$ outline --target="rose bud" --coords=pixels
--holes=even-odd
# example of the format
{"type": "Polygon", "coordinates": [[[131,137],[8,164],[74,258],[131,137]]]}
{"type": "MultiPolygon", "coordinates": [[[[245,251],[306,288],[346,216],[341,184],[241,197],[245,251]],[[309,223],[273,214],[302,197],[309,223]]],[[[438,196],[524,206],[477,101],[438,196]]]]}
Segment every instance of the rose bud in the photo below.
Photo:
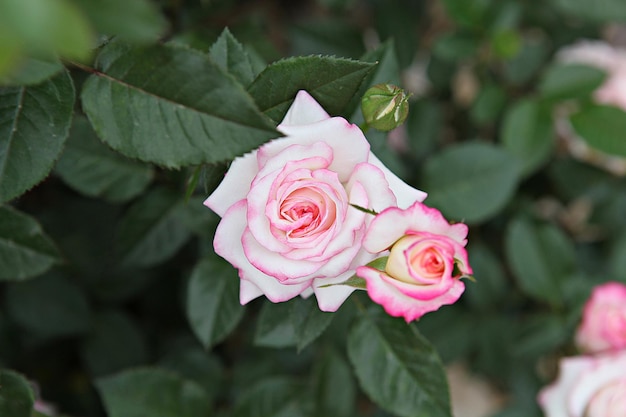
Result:
{"type": "Polygon", "coordinates": [[[409,107],[408,97],[402,89],[396,86],[389,84],[378,84],[368,89],[361,100],[361,109],[367,126],[383,131],[389,131],[401,125],[407,119],[409,107]]]}
{"type": "Polygon", "coordinates": [[[405,210],[394,207],[384,210],[373,219],[366,233],[363,243],[364,248],[371,253],[382,253],[391,248],[384,271],[368,266],[357,267],[357,275],[365,280],[368,294],[373,301],[382,305],[388,314],[398,317],[404,317],[407,322],[420,318],[424,314],[437,310],[440,306],[455,303],[466,288],[460,278],[471,275],[472,270],[469,265],[465,248],[468,229],[465,224],[450,224],[439,211],[417,202],[405,210]]]}

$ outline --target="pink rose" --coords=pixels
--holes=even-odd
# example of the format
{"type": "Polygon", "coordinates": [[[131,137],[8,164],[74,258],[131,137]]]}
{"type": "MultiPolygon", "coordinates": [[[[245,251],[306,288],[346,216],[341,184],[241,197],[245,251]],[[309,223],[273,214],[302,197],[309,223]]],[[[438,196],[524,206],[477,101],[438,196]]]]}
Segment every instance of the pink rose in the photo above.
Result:
{"type": "Polygon", "coordinates": [[[394,207],[389,208],[376,215],[369,227],[363,242],[364,248],[371,253],[380,254],[390,249],[384,272],[369,266],[357,267],[357,275],[366,280],[368,293],[372,300],[382,305],[389,315],[400,317],[404,317],[407,322],[411,321],[446,304],[451,304],[458,300],[465,288],[460,276],[472,274],[465,248],[468,229],[465,224],[449,224],[439,211],[417,202],[405,210],[394,207]]]}
{"type": "Polygon", "coordinates": [[[339,117],[330,117],[308,93],[300,90],[278,129],[286,136],[266,143],[257,150],[234,160],[223,181],[204,203],[222,217],[215,235],[214,250],[238,269],[241,280],[240,301],[244,304],[263,294],[273,302],[282,302],[299,295],[307,296],[315,292],[320,308],[325,311],[335,311],[354,289],[341,285],[325,286],[345,281],[353,274],[357,266],[370,261],[373,257],[361,249],[361,241],[371,216],[355,208],[350,203],[378,211],[396,205],[403,207],[425,198],[425,193],[410,187],[389,171],[370,151],[369,144],[360,129],[339,117]]]}
{"type": "Polygon", "coordinates": [[[626,417],[626,351],[600,356],[580,356],[561,359],[559,378],[554,384],[543,389],[538,396],[538,401],[544,412],[546,417],[626,417]]]}
{"type": "Polygon", "coordinates": [[[590,353],[595,353],[612,350],[626,349],[626,285],[616,282],[610,282],[595,287],[583,310],[583,318],[576,334],[576,343],[583,352],[590,353]]]}

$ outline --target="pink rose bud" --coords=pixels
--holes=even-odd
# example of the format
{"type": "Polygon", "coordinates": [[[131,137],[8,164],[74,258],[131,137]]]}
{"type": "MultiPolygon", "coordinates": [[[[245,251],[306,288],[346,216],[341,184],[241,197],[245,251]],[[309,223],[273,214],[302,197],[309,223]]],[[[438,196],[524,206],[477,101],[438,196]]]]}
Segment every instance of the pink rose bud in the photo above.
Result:
{"type": "Polygon", "coordinates": [[[409,107],[408,97],[401,88],[390,84],[378,84],[368,89],[363,96],[361,103],[361,107],[364,119],[368,126],[382,131],[389,131],[401,125],[407,119],[409,107]]]}
{"type": "Polygon", "coordinates": [[[561,359],[559,377],[555,383],[541,390],[538,396],[538,402],[544,412],[545,417],[626,417],[626,350],[618,353],[614,353],[597,356],[580,356],[561,359]]]}
{"type": "Polygon", "coordinates": [[[610,282],[595,287],[584,308],[582,321],[576,333],[576,343],[580,350],[587,353],[595,353],[599,352],[626,349],[626,285],[616,282],[610,282]]]}
{"type": "Polygon", "coordinates": [[[387,209],[376,215],[369,227],[363,242],[366,251],[379,254],[391,248],[384,271],[368,266],[357,267],[357,275],[366,280],[367,290],[371,299],[384,307],[388,314],[398,317],[404,317],[407,322],[414,320],[444,305],[456,302],[465,289],[464,284],[459,278],[471,275],[472,270],[469,265],[465,248],[468,229],[465,224],[450,224],[439,211],[417,202],[405,210],[393,207],[387,209]]]}
{"type": "Polygon", "coordinates": [[[369,144],[359,128],[340,117],[330,117],[308,93],[300,91],[278,128],[285,136],[269,142],[252,152],[234,160],[221,184],[204,203],[222,217],[214,238],[214,250],[238,269],[241,280],[240,299],[242,305],[263,294],[273,302],[282,302],[299,295],[306,296],[315,293],[320,309],[335,312],[354,289],[345,285],[328,285],[342,282],[354,274],[356,267],[372,260],[374,256],[362,250],[361,243],[371,216],[353,207],[357,205],[379,211],[391,206],[407,207],[416,200],[423,200],[426,194],[406,184],[385,167],[370,151],[369,144]]]}

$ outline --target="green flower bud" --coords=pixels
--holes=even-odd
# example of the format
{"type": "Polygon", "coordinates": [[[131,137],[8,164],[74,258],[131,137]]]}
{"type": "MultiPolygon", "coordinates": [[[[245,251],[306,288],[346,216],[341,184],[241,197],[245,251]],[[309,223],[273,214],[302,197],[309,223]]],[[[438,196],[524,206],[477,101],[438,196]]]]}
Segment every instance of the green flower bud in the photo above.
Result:
{"type": "Polygon", "coordinates": [[[388,84],[378,84],[368,89],[365,93],[361,101],[361,108],[367,126],[383,131],[389,131],[401,125],[407,118],[409,106],[408,101],[408,97],[402,89],[394,85],[388,84]]]}

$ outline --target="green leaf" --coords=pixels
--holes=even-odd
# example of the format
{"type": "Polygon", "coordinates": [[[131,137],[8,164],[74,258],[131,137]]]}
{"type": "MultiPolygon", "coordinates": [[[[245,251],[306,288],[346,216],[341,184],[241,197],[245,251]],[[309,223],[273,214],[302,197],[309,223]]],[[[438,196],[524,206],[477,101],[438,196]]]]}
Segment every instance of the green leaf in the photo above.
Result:
{"type": "Polygon", "coordinates": [[[518,284],[525,293],[531,297],[557,305],[561,303],[562,297],[561,287],[575,268],[575,255],[573,245],[560,230],[549,224],[536,224],[524,218],[515,218],[510,222],[505,235],[505,247],[506,255],[518,284]]]}
{"type": "Polygon", "coordinates": [[[144,196],[132,206],[121,220],[118,228],[119,254],[124,265],[144,267],[152,266],[165,261],[175,254],[186,242],[191,235],[182,218],[184,214],[184,204],[180,199],[181,197],[165,189],[155,189],[144,196]]]}
{"type": "Polygon", "coordinates": [[[543,98],[553,100],[560,100],[581,98],[588,97],[603,83],[606,77],[606,72],[598,68],[579,64],[556,64],[549,67],[543,75],[539,85],[539,92],[543,98]]]}
{"type": "Polygon", "coordinates": [[[589,3],[585,0],[551,0],[551,3],[555,5],[561,12],[568,14],[587,21],[606,23],[621,21],[626,21],[626,4],[620,0],[596,0],[593,7],[589,7],[589,3]]]}
{"type": "Polygon", "coordinates": [[[300,298],[293,299],[290,317],[295,331],[296,344],[298,351],[301,351],[323,333],[328,327],[334,317],[333,313],[323,312],[319,308],[313,296],[306,299],[300,298]]]}
{"type": "Polygon", "coordinates": [[[226,27],[218,39],[210,48],[209,54],[214,63],[215,63],[226,72],[234,76],[242,85],[247,86],[251,83],[258,74],[255,72],[253,63],[250,57],[243,47],[226,27]]]}
{"type": "Polygon", "coordinates": [[[9,72],[3,76],[0,69],[0,86],[18,86],[39,84],[58,73],[62,71],[64,67],[60,61],[56,59],[48,59],[26,58],[22,57],[16,68],[9,72]]]}
{"type": "Polygon", "coordinates": [[[55,168],[56,172],[67,185],[82,194],[91,197],[98,197],[111,202],[125,202],[139,195],[150,183],[153,177],[153,170],[147,165],[128,159],[113,151],[98,140],[87,120],[83,118],[76,118],[64,151],[55,168]]]}
{"type": "Polygon", "coordinates": [[[45,178],[52,168],[62,149],[69,132],[74,102],[74,86],[66,70],[58,75],[38,85],[8,88],[0,88],[0,202],[11,200],[28,190],[45,178]]]}
{"type": "Polygon", "coordinates": [[[538,314],[526,320],[521,329],[519,339],[516,344],[512,353],[517,356],[522,357],[528,357],[535,359],[555,351],[560,346],[565,344],[570,340],[573,329],[569,328],[561,317],[551,314],[538,314]]]}
{"type": "Polygon", "coordinates": [[[356,396],[356,389],[350,366],[343,357],[334,350],[329,350],[324,352],[323,356],[314,362],[313,381],[315,411],[314,416],[350,417],[355,415],[354,411],[356,396]]]}
{"type": "Polygon", "coordinates": [[[236,271],[230,264],[215,255],[202,259],[195,267],[188,284],[187,291],[187,316],[192,329],[205,348],[209,348],[225,339],[233,330],[244,316],[244,307],[239,304],[239,290],[240,280],[236,271]]]}
{"type": "Polygon", "coordinates": [[[204,350],[195,344],[193,346],[183,347],[177,346],[159,361],[159,366],[176,372],[185,378],[196,382],[205,389],[212,401],[222,391],[224,382],[222,366],[217,356],[204,350]]]}
{"type": "Polygon", "coordinates": [[[210,402],[204,390],[194,382],[185,380],[174,374],[157,368],[140,368],[123,372],[110,377],[97,380],[96,386],[102,398],[108,417],[198,417],[210,415],[210,402]]]}
{"type": "Polygon", "coordinates": [[[505,302],[506,296],[509,292],[508,279],[504,272],[503,266],[497,256],[490,250],[488,246],[479,242],[472,242],[468,247],[468,255],[471,260],[471,264],[474,276],[479,278],[477,283],[466,283],[466,289],[463,297],[471,304],[474,309],[483,311],[493,309],[505,302]]]}
{"type": "Polygon", "coordinates": [[[385,41],[394,39],[394,54],[397,58],[399,66],[404,70],[414,62],[415,52],[420,49],[420,41],[419,37],[410,35],[419,32],[421,23],[416,17],[423,14],[423,3],[415,2],[407,2],[403,0],[388,0],[369,3],[368,7],[372,7],[371,11],[376,32],[380,39],[385,41]]]}
{"type": "Polygon", "coordinates": [[[292,55],[302,56],[314,54],[318,54],[343,57],[357,57],[362,54],[364,50],[362,30],[353,21],[350,16],[344,15],[335,17],[330,15],[320,16],[311,15],[307,16],[306,20],[300,19],[291,26],[289,31],[290,53],[292,55]]]}
{"type": "Polygon", "coordinates": [[[256,328],[254,335],[254,344],[258,346],[279,348],[278,347],[295,346],[298,342],[296,335],[296,330],[290,317],[293,301],[289,301],[284,303],[273,303],[266,301],[261,308],[261,312],[257,321],[256,328]]]}
{"type": "Polygon", "coordinates": [[[119,311],[106,311],[98,314],[93,321],[91,332],[83,341],[80,347],[80,355],[85,366],[89,371],[92,377],[99,377],[123,370],[123,369],[144,364],[148,361],[148,348],[139,328],[127,315],[119,311]]]}
{"type": "Polygon", "coordinates": [[[6,77],[10,79],[17,71],[19,67],[19,64],[23,59],[21,48],[22,48],[21,41],[11,30],[0,25],[0,85],[2,85],[6,77]]]}
{"type": "Polygon", "coordinates": [[[520,160],[523,174],[528,175],[535,171],[547,161],[554,146],[552,125],[551,109],[540,105],[537,101],[525,99],[518,102],[506,112],[500,135],[503,145],[508,151],[520,160]]]}
{"type": "Polygon", "coordinates": [[[503,59],[509,59],[515,57],[520,51],[522,47],[522,41],[520,33],[516,30],[510,29],[501,29],[492,35],[491,40],[491,48],[496,56],[503,59]]]}
{"type": "Polygon", "coordinates": [[[472,35],[465,32],[454,32],[452,33],[444,34],[436,39],[433,49],[433,54],[446,61],[454,62],[465,59],[476,55],[477,51],[480,46],[480,40],[472,35]]]}
{"type": "Polygon", "coordinates": [[[236,81],[210,60],[208,56],[197,51],[181,47],[159,45],[142,48],[130,48],[120,42],[114,42],[106,46],[99,56],[99,70],[86,81],[82,93],[83,107],[99,137],[111,147],[125,155],[171,168],[230,160],[280,135],[266,117],[259,112],[251,98],[236,81]]]}
{"type": "Polygon", "coordinates": [[[570,121],[577,134],[583,139],[593,148],[606,153],[623,157],[626,157],[626,142],[623,136],[626,131],[626,112],[620,108],[604,105],[589,105],[571,116],[570,121]]]}
{"type": "Polygon", "coordinates": [[[571,200],[581,197],[594,200],[615,193],[616,178],[607,172],[586,164],[567,158],[569,159],[556,159],[549,167],[549,171],[550,181],[554,183],[557,195],[565,200],[571,200]]]}
{"type": "MultiPolygon", "coordinates": [[[[478,329],[477,327],[481,325],[480,317],[475,313],[468,314],[467,309],[463,308],[459,305],[454,305],[438,310],[436,314],[428,314],[421,318],[418,323],[418,329],[432,344],[444,363],[448,364],[460,360],[465,357],[469,357],[478,341],[475,336],[478,329]]],[[[468,287],[473,284],[467,283],[468,287]]]]}
{"type": "Polygon", "coordinates": [[[15,322],[39,339],[69,336],[84,333],[89,329],[91,314],[87,299],[83,291],[75,284],[62,276],[52,275],[46,275],[30,281],[12,284],[7,289],[5,300],[8,312],[15,322]]]}
{"type": "Polygon", "coordinates": [[[302,386],[287,378],[275,378],[262,380],[243,393],[235,406],[232,417],[304,417],[305,415],[302,409],[302,386]]]}
{"type": "Polygon", "coordinates": [[[348,334],[348,354],[354,368],[360,384],[369,397],[381,407],[401,417],[451,417],[448,388],[443,367],[435,350],[419,332],[414,324],[408,325],[402,320],[386,316],[370,317],[363,315],[348,334]]]}
{"type": "Polygon", "coordinates": [[[310,56],[306,57],[295,57],[281,60],[268,66],[253,82],[247,89],[263,112],[276,122],[282,120],[298,91],[305,90],[315,98],[329,114],[334,115],[342,114],[348,104],[358,90],[363,80],[376,64],[368,63],[346,59],[320,56],[310,56]]]}
{"type": "Polygon", "coordinates": [[[17,38],[27,54],[42,55],[48,56],[58,54],[69,59],[84,60],[90,56],[94,40],[93,32],[87,20],[71,1],[65,0],[3,0],[0,4],[0,27],[6,28],[17,38]]]}
{"type": "Polygon", "coordinates": [[[442,104],[432,99],[425,98],[417,101],[411,104],[406,126],[407,130],[410,150],[415,157],[422,159],[431,155],[437,145],[444,126],[444,113],[442,104]]]}
{"type": "Polygon", "coordinates": [[[455,21],[462,26],[472,27],[476,28],[484,26],[487,15],[492,4],[492,0],[478,0],[469,2],[464,0],[444,0],[443,3],[448,15],[455,21]]]}
{"type": "Polygon", "coordinates": [[[0,371],[0,416],[15,417],[30,417],[33,407],[35,399],[31,386],[27,380],[22,376],[14,371],[4,369],[0,371]]]}
{"type": "Polygon", "coordinates": [[[114,35],[121,39],[134,42],[145,42],[156,41],[168,27],[167,21],[160,13],[151,0],[135,0],[131,1],[121,0],[74,0],[78,6],[93,23],[99,32],[109,35],[114,35]]]}
{"type": "Polygon", "coordinates": [[[289,317],[291,313],[291,306],[287,303],[282,303],[274,304],[266,301],[261,308],[254,335],[254,344],[258,346],[278,348],[297,345],[298,341],[296,337],[296,331],[289,317]]]}
{"type": "Polygon", "coordinates": [[[505,90],[499,85],[489,83],[483,86],[477,96],[472,106],[470,115],[473,121],[478,124],[494,123],[498,118],[506,102],[507,98],[505,90]]]}
{"type": "Polygon", "coordinates": [[[520,85],[529,81],[545,64],[551,55],[552,47],[552,40],[541,34],[534,33],[527,36],[523,39],[520,51],[515,57],[507,61],[503,67],[504,75],[509,82],[516,85],[520,85]]]}
{"type": "Polygon", "coordinates": [[[621,234],[612,244],[609,256],[608,262],[609,266],[609,270],[612,277],[626,283],[626,234],[621,234]]]}
{"type": "Polygon", "coordinates": [[[38,275],[46,271],[61,260],[60,255],[55,245],[43,231],[37,221],[27,215],[14,210],[6,206],[0,206],[0,265],[0,280],[19,281],[38,275]]]}
{"type": "Polygon", "coordinates": [[[520,169],[516,158],[503,148],[493,145],[475,142],[463,144],[449,147],[440,153],[432,157],[426,162],[424,170],[424,189],[429,191],[427,204],[440,208],[447,217],[471,223],[477,223],[488,219],[499,212],[506,204],[514,194],[519,178],[520,169]]]}

